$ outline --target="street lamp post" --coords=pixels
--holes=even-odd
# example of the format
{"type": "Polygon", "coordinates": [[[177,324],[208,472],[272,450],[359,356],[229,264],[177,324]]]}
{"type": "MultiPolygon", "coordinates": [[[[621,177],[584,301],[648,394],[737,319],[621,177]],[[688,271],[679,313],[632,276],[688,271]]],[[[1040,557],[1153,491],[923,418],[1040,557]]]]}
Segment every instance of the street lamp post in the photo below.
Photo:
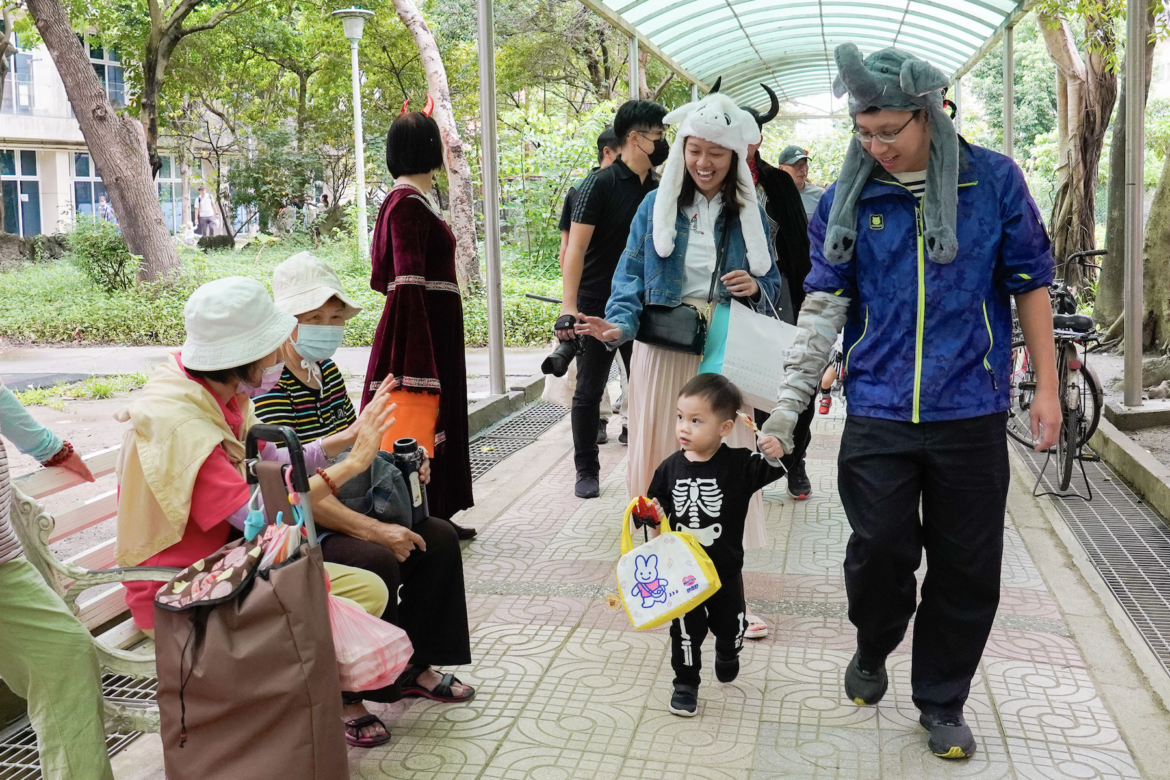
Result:
{"type": "Polygon", "coordinates": [[[364,161],[364,144],[361,101],[358,46],[362,36],[365,22],[374,16],[373,11],[357,8],[350,8],[335,11],[330,15],[341,19],[345,36],[350,43],[352,91],[356,171],[357,238],[359,255],[364,258],[369,252],[367,229],[367,220],[364,161]]]}

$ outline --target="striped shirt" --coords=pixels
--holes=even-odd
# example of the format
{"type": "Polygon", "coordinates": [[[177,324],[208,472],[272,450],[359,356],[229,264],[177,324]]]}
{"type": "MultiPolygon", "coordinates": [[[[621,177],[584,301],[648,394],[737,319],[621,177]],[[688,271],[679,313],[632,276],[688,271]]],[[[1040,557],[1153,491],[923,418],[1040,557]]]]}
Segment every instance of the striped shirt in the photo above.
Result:
{"type": "Polygon", "coordinates": [[[289,426],[296,432],[303,445],[341,431],[356,422],[356,413],[350,400],[340,371],[332,360],[326,359],[319,362],[323,387],[320,391],[303,383],[286,367],[276,387],[271,391],[254,399],[257,418],[268,424],[289,426]]]}
{"type": "Polygon", "coordinates": [[[894,177],[905,187],[910,190],[919,201],[923,200],[926,186],[926,171],[916,171],[914,172],[893,173],[894,177]]]}
{"type": "Polygon", "coordinates": [[[5,448],[2,440],[0,440],[0,564],[6,563],[20,555],[22,551],[21,546],[10,523],[9,516],[11,500],[11,486],[9,476],[7,458],[5,448]]]}

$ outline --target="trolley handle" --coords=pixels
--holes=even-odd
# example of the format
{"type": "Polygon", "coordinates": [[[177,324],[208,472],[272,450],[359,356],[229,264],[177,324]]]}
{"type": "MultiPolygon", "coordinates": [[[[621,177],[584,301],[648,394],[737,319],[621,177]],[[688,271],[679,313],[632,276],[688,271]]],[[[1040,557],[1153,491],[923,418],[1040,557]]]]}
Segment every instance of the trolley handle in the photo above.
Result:
{"type": "MultiPolygon", "coordinates": [[[[280,425],[256,424],[249,429],[246,442],[246,457],[250,462],[259,456],[259,441],[285,444],[289,452],[292,469],[291,478],[293,488],[297,493],[308,494],[310,490],[303,448],[295,431],[291,427],[280,425]]],[[[249,468],[246,481],[250,484],[258,484],[258,478],[249,468]]]]}

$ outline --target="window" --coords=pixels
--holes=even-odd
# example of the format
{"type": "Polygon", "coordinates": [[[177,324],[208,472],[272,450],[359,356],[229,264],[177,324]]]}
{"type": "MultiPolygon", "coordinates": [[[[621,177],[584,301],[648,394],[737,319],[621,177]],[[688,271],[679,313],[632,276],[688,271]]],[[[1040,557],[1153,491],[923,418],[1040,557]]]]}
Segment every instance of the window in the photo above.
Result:
{"type": "Polygon", "coordinates": [[[124,77],[124,69],[115,48],[105,48],[95,39],[90,38],[87,42],[91,62],[98,78],[110,101],[115,108],[121,108],[125,106],[126,100],[126,91],[124,77]]]}
{"type": "Polygon", "coordinates": [[[106,195],[106,190],[89,154],[85,153],[73,153],[73,178],[74,206],[77,214],[84,214],[92,217],[97,215],[100,197],[106,195]]]}
{"type": "MultiPolygon", "coordinates": [[[[8,71],[0,91],[0,114],[31,114],[35,106],[33,84],[32,54],[18,52],[8,56],[8,71]]],[[[13,32],[10,41],[14,47],[19,48],[20,44],[16,33],[13,32]]],[[[0,20],[0,33],[3,28],[0,20]]]]}
{"type": "Polygon", "coordinates": [[[180,173],[177,159],[169,155],[161,155],[161,167],[157,179],[159,198],[164,218],[171,233],[178,233],[184,221],[182,205],[182,189],[180,173]]]}
{"type": "Polygon", "coordinates": [[[36,152],[29,150],[0,150],[0,186],[5,208],[3,230],[7,232],[24,236],[31,236],[41,233],[41,210],[36,152]]]}

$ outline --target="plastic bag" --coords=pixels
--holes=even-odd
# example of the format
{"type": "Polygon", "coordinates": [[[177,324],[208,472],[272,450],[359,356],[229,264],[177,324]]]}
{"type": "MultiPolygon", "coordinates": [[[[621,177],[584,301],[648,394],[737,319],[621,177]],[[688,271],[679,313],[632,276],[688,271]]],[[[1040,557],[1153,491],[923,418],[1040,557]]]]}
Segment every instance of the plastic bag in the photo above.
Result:
{"type": "Polygon", "coordinates": [[[408,665],[413,652],[412,644],[402,629],[373,616],[345,601],[334,596],[329,596],[330,619],[342,690],[352,692],[382,688],[395,682],[408,665]]]}

